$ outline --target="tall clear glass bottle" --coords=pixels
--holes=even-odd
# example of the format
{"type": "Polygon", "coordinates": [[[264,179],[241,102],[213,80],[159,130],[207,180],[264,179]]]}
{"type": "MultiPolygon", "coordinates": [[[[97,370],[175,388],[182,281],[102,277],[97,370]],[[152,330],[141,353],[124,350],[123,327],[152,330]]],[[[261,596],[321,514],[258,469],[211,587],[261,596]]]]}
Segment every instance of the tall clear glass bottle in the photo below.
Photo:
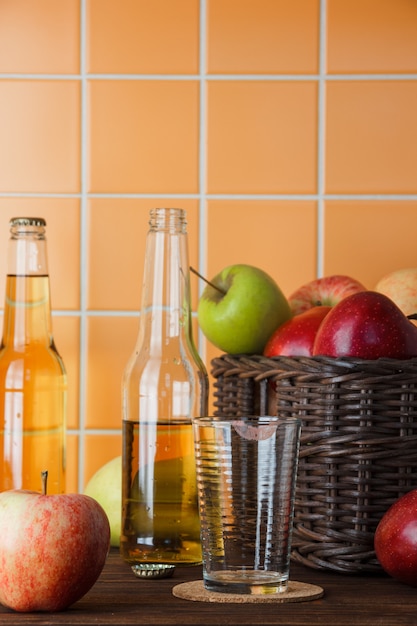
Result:
{"type": "Polygon", "coordinates": [[[53,340],[50,295],[50,287],[47,258],[46,223],[43,218],[12,218],[10,224],[3,329],[0,356],[0,491],[20,488],[42,491],[41,472],[48,471],[48,493],[65,493],[66,412],[67,380],[65,367],[53,340]]]}
{"type": "Polygon", "coordinates": [[[206,369],[195,348],[192,336],[186,213],[183,209],[159,208],[150,211],[149,229],[147,237],[139,332],[135,349],[125,369],[122,385],[123,437],[123,456],[121,557],[129,563],[137,576],[167,576],[176,565],[195,565],[201,563],[200,527],[198,510],[193,438],[191,416],[207,414],[208,380],[206,369]]]}

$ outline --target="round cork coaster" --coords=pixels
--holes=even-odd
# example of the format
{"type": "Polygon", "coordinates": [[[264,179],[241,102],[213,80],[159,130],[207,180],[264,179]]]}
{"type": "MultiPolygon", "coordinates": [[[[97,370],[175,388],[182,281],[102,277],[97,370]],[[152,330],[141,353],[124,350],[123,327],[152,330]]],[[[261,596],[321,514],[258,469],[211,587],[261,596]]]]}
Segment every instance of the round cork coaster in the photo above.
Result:
{"type": "Polygon", "coordinates": [[[179,598],[187,600],[207,602],[230,603],[281,603],[309,601],[323,597],[324,589],[316,585],[294,581],[289,581],[287,591],[278,593],[257,595],[255,594],[236,594],[210,591],[205,589],[203,580],[198,580],[176,585],[172,591],[173,595],[179,598]]]}

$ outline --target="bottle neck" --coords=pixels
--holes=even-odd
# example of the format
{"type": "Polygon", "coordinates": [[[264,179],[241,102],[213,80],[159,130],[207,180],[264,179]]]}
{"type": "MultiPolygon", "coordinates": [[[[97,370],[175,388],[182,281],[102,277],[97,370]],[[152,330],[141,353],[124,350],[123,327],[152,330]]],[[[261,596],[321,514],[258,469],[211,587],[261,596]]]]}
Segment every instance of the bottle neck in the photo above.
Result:
{"type": "Polygon", "coordinates": [[[8,247],[8,254],[7,271],[9,275],[26,276],[34,275],[43,276],[48,275],[47,251],[45,233],[45,223],[43,219],[35,218],[16,218],[11,221],[10,230],[10,237],[8,247]]]}
{"type": "Polygon", "coordinates": [[[149,345],[151,349],[160,350],[162,346],[177,340],[182,336],[191,337],[190,296],[188,254],[188,246],[185,213],[182,209],[153,209],[150,216],[150,228],[147,235],[141,312],[140,333],[143,342],[149,345]]]}
{"type": "Polygon", "coordinates": [[[2,346],[16,346],[26,345],[32,341],[41,342],[51,346],[52,340],[52,331],[49,281],[45,229],[43,224],[38,225],[32,223],[28,224],[11,224],[11,234],[8,246],[8,265],[7,269],[2,346]]]}

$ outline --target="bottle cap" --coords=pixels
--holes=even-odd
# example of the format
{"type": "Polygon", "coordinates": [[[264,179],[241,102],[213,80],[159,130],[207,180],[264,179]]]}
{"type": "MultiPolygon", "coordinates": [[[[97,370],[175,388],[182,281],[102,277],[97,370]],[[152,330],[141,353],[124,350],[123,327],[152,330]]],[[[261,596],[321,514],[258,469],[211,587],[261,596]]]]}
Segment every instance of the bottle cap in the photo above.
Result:
{"type": "Polygon", "coordinates": [[[44,218],[34,217],[15,217],[10,219],[10,226],[46,226],[46,221],[44,218]]]}

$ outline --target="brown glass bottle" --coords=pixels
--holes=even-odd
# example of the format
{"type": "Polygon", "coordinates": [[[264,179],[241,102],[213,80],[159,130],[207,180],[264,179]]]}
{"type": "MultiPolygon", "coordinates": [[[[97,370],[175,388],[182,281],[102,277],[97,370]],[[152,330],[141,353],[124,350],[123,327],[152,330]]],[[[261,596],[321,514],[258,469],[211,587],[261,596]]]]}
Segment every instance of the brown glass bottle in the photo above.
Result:
{"type": "Polygon", "coordinates": [[[139,332],[135,349],[126,367],[122,383],[123,413],[123,464],[121,554],[124,560],[132,565],[137,575],[160,576],[176,565],[196,565],[202,561],[191,416],[207,414],[208,382],[206,369],[197,352],[192,338],[187,234],[185,210],[179,209],[153,209],[150,213],[150,226],[147,237],[139,332]]]}
{"type": "Polygon", "coordinates": [[[20,488],[41,491],[41,472],[46,470],[48,474],[48,493],[65,493],[65,452],[67,377],[63,362],[55,347],[52,330],[49,278],[47,260],[46,223],[43,218],[13,218],[10,222],[10,232],[2,340],[0,348],[0,491],[20,488]]]}

